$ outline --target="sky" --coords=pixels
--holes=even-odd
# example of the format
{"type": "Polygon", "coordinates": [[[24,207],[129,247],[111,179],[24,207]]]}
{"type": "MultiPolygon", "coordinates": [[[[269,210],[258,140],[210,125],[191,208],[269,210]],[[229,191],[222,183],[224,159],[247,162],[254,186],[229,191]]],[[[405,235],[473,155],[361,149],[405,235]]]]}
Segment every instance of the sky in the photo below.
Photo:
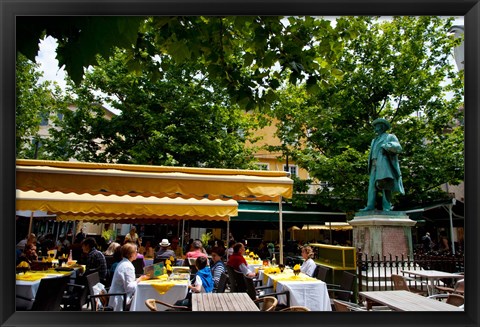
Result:
{"type": "MultiPolygon", "coordinates": [[[[36,57],[36,61],[40,66],[40,70],[43,71],[43,78],[40,79],[40,82],[47,80],[50,81],[56,81],[61,88],[64,89],[66,88],[65,75],[65,71],[63,67],[59,67],[58,61],[56,58],[56,54],[57,40],[50,36],[45,39],[40,41],[39,50],[38,54],[36,57]]],[[[464,17],[460,16],[455,19],[454,25],[464,25],[464,17]]],[[[118,111],[105,104],[107,108],[118,114],[118,111]]]]}

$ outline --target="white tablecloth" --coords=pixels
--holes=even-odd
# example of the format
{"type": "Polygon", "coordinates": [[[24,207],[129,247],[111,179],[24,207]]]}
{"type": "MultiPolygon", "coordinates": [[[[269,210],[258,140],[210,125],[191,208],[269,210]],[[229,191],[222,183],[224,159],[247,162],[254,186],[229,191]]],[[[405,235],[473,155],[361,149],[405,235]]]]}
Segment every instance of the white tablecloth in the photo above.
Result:
{"type": "MultiPolygon", "coordinates": [[[[266,293],[281,292],[287,290],[290,292],[290,306],[304,306],[313,311],[331,311],[330,299],[328,293],[326,283],[320,280],[310,281],[294,281],[278,280],[276,283],[276,290],[271,289],[266,289],[266,293]]],[[[278,296],[279,304],[286,304],[286,296],[278,296]]],[[[264,280],[264,275],[262,269],[259,272],[259,279],[264,280]]],[[[266,285],[273,285],[273,279],[269,277],[266,285]]]]}
{"type": "MultiPolygon", "coordinates": [[[[172,287],[165,293],[161,294],[151,285],[144,282],[140,282],[137,286],[133,299],[131,304],[130,311],[149,311],[145,304],[145,299],[153,298],[170,304],[174,304],[178,300],[186,298],[188,291],[188,282],[180,284],[176,284],[172,287]]],[[[166,308],[159,306],[158,309],[161,310],[166,308]]]]}
{"type": "MultiPolygon", "coordinates": [[[[34,299],[38,290],[40,283],[41,279],[39,279],[34,281],[16,280],[16,294],[27,298],[34,299]]],[[[18,298],[16,298],[16,306],[17,310],[28,310],[33,306],[33,301],[29,301],[18,298]]],[[[43,278],[52,278],[64,276],[63,274],[51,274],[43,278]]],[[[76,275],[76,270],[73,270],[70,277],[74,279],[76,275]]]]}

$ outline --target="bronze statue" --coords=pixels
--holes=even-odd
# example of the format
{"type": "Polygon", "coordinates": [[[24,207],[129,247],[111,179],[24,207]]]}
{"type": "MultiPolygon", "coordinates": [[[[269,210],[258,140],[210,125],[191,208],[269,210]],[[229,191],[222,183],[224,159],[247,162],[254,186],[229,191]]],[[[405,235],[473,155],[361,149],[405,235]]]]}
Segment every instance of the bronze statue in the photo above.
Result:
{"type": "Polygon", "coordinates": [[[378,137],[373,139],[371,144],[368,165],[368,169],[370,176],[369,182],[367,206],[359,211],[366,211],[375,210],[375,204],[377,193],[382,191],[382,203],[383,211],[392,211],[391,201],[392,197],[392,192],[405,193],[404,191],[398,159],[398,154],[403,150],[396,136],[385,132],[392,127],[386,119],[379,118],[371,122],[378,137]]]}

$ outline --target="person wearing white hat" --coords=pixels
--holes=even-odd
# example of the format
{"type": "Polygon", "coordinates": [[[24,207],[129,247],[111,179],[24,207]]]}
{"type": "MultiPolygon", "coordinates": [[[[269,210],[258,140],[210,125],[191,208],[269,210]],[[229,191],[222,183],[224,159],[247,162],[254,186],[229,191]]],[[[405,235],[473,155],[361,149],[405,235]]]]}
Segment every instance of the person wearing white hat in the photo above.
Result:
{"type": "Polygon", "coordinates": [[[161,239],[163,240],[159,243],[160,249],[156,252],[155,257],[155,261],[160,261],[168,259],[172,256],[175,260],[176,258],[175,253],[170,247],[170,242],[166,239],[161,239]]]}

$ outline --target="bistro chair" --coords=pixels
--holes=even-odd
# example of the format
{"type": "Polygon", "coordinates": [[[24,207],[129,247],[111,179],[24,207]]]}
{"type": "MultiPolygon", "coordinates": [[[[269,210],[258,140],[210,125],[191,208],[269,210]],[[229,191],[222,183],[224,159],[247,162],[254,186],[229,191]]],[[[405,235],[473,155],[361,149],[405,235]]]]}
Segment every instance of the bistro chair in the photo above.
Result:
{"type": "Polygon", "coordinates": [[[111,293],[97,294],[89,295],[90,302],[92,309],[92,311],[113,311],[113,308],[108,305],[109,299],[112,296],[122,296],[122,300],[123,304],[122,305],[123,311],[128,311],[129,309],[129,305],[127,305],[127,294],[124,292],[120,292],[118,293],[111,293]]]}
{"type": "Polygon", "coordinates": [[[135,274],[137,278],[144,274],[144,270],[145,264],[143,258],[138,258],[134,260],[133,259],[132,263],[135,269],[135,274]]]}
{"type": "Polygon", "coordinates": [[[191,309],[190,308],[186,306],[182,306],[174,305],[155,299],[151,298],[152,299],[147,299],[145,300],[145,304],[150,311],[155,312],[160,311],[157,307],[157,303],[168,308],[164,311],[191,311],[191,309]]]}
{"type": "Polygon", "coordinates": [[[243,273],[235,270],[233,267],[227,265],[227,270],[230,283],[230,291],[233,292],[245,292],[247,291],[247,287],[246,287],[243,273]]]}
{"type": "Polygon", "coordinates": [[[66,289],[63,295],[61,304],[63,308],[63,310],[68,311],[81,311],[83,306],[86,302],[87,293],[87,289],[86,285],[80,284],[71,283],[67,283],[66,289]]]}
{"type": "Polygon", "coordinates": [[[246,291],[252,300],[256,301],[258,299],[268,296],[272,297],[273,296],[277,298],[277,300],[279,295],[285,295],[286,297],[286,307],[290,306],[290,293],[288,290],[280,292],[274,292],[266,294],[263,293],[263,290],[268,289],[272,289],[273,291],[273,285],[267,286],[255,286],[255,283],[253,278],[245,276],[242,273],[246,287],[246,291]]]}
{"type": "Polygon", "coordinates": [[[259,298],[254,300],[254,301],[260,309],[260,311],[271,312],[271,311],[275,311],[276,305],[277,307],[278,302],[277,298],[276,298],[272,296],[266,296],[259,298]]]}
{"type": "Polygon", "coordinates": [[[443,292],[448,293],[454,293],[463,295],[464,293],[464,279],[460,279],[455,283],[453,288],[449,287],[436,285],[436,289],[443,292]]]}
{"type": "Polygon", "coordinates": [[[450,294],[445,293],[441,293],[439,294],[435,294],[427,297],[429,298],[442,301],[443,300],[445,300],[445,304],[446,303],[459,307],[463,305],[464,305],[464,296],[459,294],[449,293],[450,294]]]}
{"type": "Polygon", "coordinates": [[[342,312],[361,311],[368,311],[368,309],[367,308],[357,304],[350,302],[340,300],[336,299],[333,299],[334,309],[335,312],[342,312]]]}
{"type": "Polygon", "coordinates": [[[407,278],[404,276],[396,274],[392,274],[391,276],[391,280],[393,284],[393,289],[396,290],[403,290],[422,295],[426,295],[427,291],[422,290],[415,288],[410,288],[407,282],[407,278]]]}
{"type": "Polygon", "coordinates": [[[216,293],[224,293],[226,289],[228,279],[228,275],[226,273],[222,273],[220,277],[219,282],[218,281],[217,288],[213,291],[216,293]]]}
{"type": "Polygon", "coordinates": [[[305,312],[312,311],[306,307],[302,306],[292,306],[279,310],[279,312],[305,312]]]}
{"type": "MultiPolygon", "coordinates": [[[[345,271],[343,271],[341,281],[340,279],[340,284],[327,284],[327,288],[329,295],[331,299],[340,299],[340,300],[352,302],[354,292],[354,287],[356,275],[345,271]]],[[[333,301],[332,304],[333,306],[333,301]]]]}
{"type": "Polygon", "coordinates": [[[331,271],[331,268],[326,267],[321,265],[317,265],[316,269],[316,273],[314,275],[316,278],[322,281],[326,282],[328,273],[331,271]]]}
{"type": "Polygon", "coordinates": [[[70,276],[62,276],[64,277],[52,278],[45,278],[41,279],[39,286],[34,299],[31,299],[20,295],[16,295],[16,297],[24,300],[33,302],[31,309],[29,311],[61,311],[61,304],[65,290],[67,286],[68,281],[70,280],[70,276]]]}

